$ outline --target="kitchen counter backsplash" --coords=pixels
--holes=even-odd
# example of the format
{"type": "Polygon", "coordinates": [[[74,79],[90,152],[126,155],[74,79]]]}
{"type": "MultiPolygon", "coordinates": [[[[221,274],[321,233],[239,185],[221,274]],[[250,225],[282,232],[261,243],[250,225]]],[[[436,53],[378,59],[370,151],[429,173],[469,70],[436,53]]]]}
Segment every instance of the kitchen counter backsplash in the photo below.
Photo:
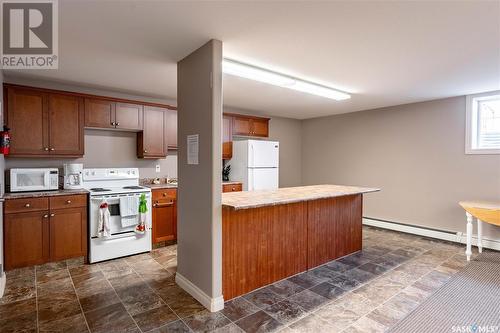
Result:
{"type": "MultiPolygon", "coordinates": [[[[169,183],[167,178],[159,178],[159,184],[154,184],[153,181],[157,178],[143,178],[138,181],[140,185],[148,187],[152,189],[171,188],[177,188],[177,182],[173,183],[169,183]]],[[[172,181],[172,179],[169,180],[172,181]]],[[[177,180],[176,178],[175,181],[177,180]]]]}

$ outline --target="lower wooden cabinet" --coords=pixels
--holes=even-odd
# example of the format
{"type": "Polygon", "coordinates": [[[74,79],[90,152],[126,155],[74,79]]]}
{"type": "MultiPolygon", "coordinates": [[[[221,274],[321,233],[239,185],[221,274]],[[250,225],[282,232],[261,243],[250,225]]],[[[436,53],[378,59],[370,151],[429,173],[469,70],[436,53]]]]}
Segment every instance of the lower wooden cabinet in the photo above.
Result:
{"type": "Polygon", "coordinates": [[[87,249],[87,208],[69,208],[67,209],[63,209],[51,211],[49,224],[50,228],[50,261],[55,261],[69,258],[82,256],[86,255],[87,249]]]}
{"type": "Polygon", "coordinates": [[[154,189],[152,192],[153,201],[152,216],[153,223],[152,224],[153,231],[152,236],[152,242],[153,244],[166,241],[177,240],[177,189],[154,189]]]}
{"type": "Polygon", "coordinates": [[[6,270],[76,257],[87,256],[87,204],[86,195],[71,195],[62,197],[58,196],[42,198],[12,199],[6,200],[4,211],[4,234],[5,266],[6,270]],[[62,198],[66,206],[62,206],[62,198]]]}
{"type": "Polygon", "coordinates": [[[28,266],[43,263],[49,261],[49,215],[48,211],[38,211],[36,212],[5,214],[4,219],[4,246],[5,254],[4,258],[6,270],[14,268],[28,266]]]}
{"type": "Polygon", "coordinates": [[[223,184],[222,187],[222,191],[223,193],[228,192],[237,192],[242,191],[242,183],[232,183],[230,184],[223,184]]]}

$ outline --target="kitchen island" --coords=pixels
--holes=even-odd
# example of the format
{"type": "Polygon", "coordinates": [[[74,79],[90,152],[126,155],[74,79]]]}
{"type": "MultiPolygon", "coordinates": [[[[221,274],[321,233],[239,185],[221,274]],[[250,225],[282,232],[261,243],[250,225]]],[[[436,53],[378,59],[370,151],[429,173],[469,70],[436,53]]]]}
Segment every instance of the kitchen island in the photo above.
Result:
{"type": "Polygon", "coordinates": [[[223,291],[224,299],[228,300],[274,282],[310,269],[327,262],[360,250],[362,246],[362,197],[364,193],[375,192],[379,189],[348,186],[330,185],[308,186],[284,188],[271,191],[257,191],[226,193],[222,194],[222,203],[223,291]]]}

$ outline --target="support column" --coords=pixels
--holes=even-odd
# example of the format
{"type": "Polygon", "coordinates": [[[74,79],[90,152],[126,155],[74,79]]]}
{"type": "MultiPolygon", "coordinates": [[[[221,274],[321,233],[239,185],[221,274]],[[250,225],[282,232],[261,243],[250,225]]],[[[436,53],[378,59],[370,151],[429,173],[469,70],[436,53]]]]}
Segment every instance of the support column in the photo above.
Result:
{"type": "Polygon", "coordinates": [[[179,61],[177,70],[178,100],[178,177],[179,181],[178,194],[178,265],[176,277],[176,283],[211,311],[217,311],[223,308],[222,283],[222,264],[221,179],[222,165],[221,158],[222,90],[222,41],[212,40],[179,61]],[[198,154],[190,163],[188,160],[188,136],[195,141],[198,137],[198,154]]]}

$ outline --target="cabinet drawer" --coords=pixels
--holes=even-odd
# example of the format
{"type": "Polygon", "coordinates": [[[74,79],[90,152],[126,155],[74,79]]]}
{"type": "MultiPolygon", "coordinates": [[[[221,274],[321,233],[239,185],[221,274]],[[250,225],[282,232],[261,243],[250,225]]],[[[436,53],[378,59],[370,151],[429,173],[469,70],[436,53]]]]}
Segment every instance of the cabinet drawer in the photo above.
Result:
{"type": "Polygon", "coordinates": [[[171,199],[176,200],[177,189],[157,189],[152,191],[152,197],[153,201],[155,201],[163,199],[167,199],[167,201],[169,201],[168,199],[171,199]]]}
{"type": "Polygon", "coordinates": [[[85,195],[69,195],[65,196],[58,196],[50,197],[50,209],[59,209],[70,208],[85,207],[87,204],[87,196],[85,195]]]}
{"type": "Polygon", "coordinates": [[[242,184],[224,184],[222,190],[224,192],[235,192],[242,191],[242,184]]]}
{"type": "Polygon", "coordinates": [[[5,201],[5,214],[11,213],[28,212],[35,211],[48,210],[49,206],[49,199],[45,197],[46,198],[29,198],[9,199],[5,201]]]}

